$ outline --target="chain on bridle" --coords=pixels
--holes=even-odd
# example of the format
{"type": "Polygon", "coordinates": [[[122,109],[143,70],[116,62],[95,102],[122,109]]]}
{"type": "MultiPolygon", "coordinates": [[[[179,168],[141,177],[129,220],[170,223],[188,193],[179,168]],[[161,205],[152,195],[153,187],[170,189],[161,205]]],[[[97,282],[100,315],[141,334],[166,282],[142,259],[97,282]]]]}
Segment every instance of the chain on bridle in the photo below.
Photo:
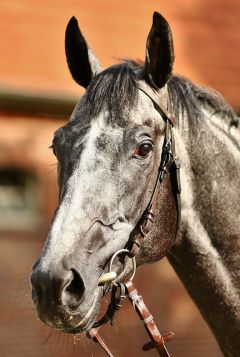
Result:
{"type": "Polygon", "coordinates": [[[138,88],[150,98],[158,112],[159,112],[166,123],[166,128],[164,140],[162,148],[161,158],[157,176],[153,192],[147,207],[144,212],[136,228],[134,236],[128,244],[126,249],[122,249],[116,252],[111,258],[109,270],[111,274],[113,262],[117,255],[125,253],[133,261],[133,273],[129,280],[122,283],[112,281],[111,301],[104,316],[94,324],[92,329],[88,333],[88,337],[99,343],[109,356],[113,356],[108,348],[98,333],[98,328],[102,325],[108,322],[112,324],[115,314],[120,308],[125,298],[128,297],[134,308],[143,321],[151,341],[142,347],[146,351],[155,348],[161,357],[165,357],[170,356],[164,344],[173,338],[174,334],[172,333],[161,335],[151,315],[138,292],[132,282],[136,271],[136,266],[135,257],[141,247],[143,241],[150,231],[154,221],[157,204],[157,199],[160,187],[166,175],[170,174],[170,168],[173,176],[174,188],[174,192],[176,200],[177,214],[177,221],[176,236],[179,228],[181,211],[180,206],[180,195],[181,191],[180,180],[180,163],[176,156],[175,147],[175,143],[172,128],[177,122],[176,118],[169,113],[167,109],[163,106],[161,99],[157,92],[153,91],[145,82],[139,80],[138,88]]]}

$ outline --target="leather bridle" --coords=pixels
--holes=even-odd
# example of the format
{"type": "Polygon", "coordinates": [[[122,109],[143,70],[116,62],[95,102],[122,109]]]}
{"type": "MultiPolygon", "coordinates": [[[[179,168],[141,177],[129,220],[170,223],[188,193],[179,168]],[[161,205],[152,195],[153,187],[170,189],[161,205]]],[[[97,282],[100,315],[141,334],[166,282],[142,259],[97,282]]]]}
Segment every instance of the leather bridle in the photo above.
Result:
{"type": "MultiPolygon", "coordinates": [[[[115,253],[114,257],[124,251],[129,257],[133,259],[135,265],[135,257],[141,247],[144,239],[149,233],[153,225],[158,203],[157,199],[161,185],[167,175],[172,175],[173,189],[173,194],[175,195],[177,212],[177,217],[176,236],[179,228],[181,212],[180,199],[181,188],[180,181],[180,164],[175,151],[175,142],[172,128],[177,122],[176,118],[165,108],[158,93],[152,89],[143,81],[138,81],[138,88],[150,98],[156,109],[161,115],[166,124],[165,136],[162,148],[161,158],[157,176],[153,191],[149,202],[135,230],[134,237],[131,239],[126,248],[115,253]]],[[[113,319],[115,314],[120,308],[125,297],[127,296],[140,317],[143,321],[146,329],[152,341],[144,345],[143,350],[147,350],[155,348],[161,357],[166,357],[170,356],[165,346],[165,342],[167,342],[173,338],[174,333],[169,333],[161,335],[152,317],[138,292],[132,282],[134,273],[131,278],[123,283],[112,283],[111,301],[105,314],[101,319],[94,324],[92,329],[87,333],[88,337],[99,343],[106,352],[108,356],[113,356],[108,348],[98,333],[98,328],[109,321],[113,324],[113,319]]]]}
{"type": "Polygon", "coordinates": [[[177,209],[177,223],[176,236],[180,222],[180,215],[181,211],[180,206],[180,195],[181,191],[180,178],[180,164],[175,151],[175,142],[172,128],[177,122],[176,118],[167,111],[162,104],[158,94],[151,89],[145,82],[141,81],[140,80],[138,88],[148,96],[152,101],[156,109],[161,115],[166,124],[166,128],[162,151],[160,164],[152,195],[146,209],[145,210],[137,227],[135,235],[130,244],[130,251],[129,256],[134,257],[138,252],[145,237],[150,231],[153,224],[156,210],[158,202],[157,199],[160,187],[167,174],[170,174],[170,169],[172,169],[174,177],[173,178],[177,209]]]}

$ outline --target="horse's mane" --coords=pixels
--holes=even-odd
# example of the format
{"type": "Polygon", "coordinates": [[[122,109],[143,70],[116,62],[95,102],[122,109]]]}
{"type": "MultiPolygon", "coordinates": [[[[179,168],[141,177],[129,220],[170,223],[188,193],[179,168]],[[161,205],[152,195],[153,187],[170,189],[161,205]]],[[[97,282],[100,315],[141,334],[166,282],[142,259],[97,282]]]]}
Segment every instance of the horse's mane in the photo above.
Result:
{"type": "MultiPolygon", "coordinates": [[[[119,120],[123,118],[123,111],[127,108],[133,108],[137,101],[137,92],[138,80],[142,79],[143,67],[143,63],[126,60],[121,63],[108,68],[93,78],[89,86],[85,96],[86,103],[89,107],[91,117],[98,116],[105,106],[108,110],[110,115],[110,119],[119,120]]],[[[202,87],[195,84],[183,77],[176,75],[172,75],[168,83],[168,90],[170,101],[169,108],[177,118],[181,114],[186,113],[190,119],[202,119],[202,108],[209,109],[211,115],[218,114],[231,125],[237,126],[239,120],[237,115],[230,105],[224,99],[220,94],[213,90],[202,87]]]]}
{"type": "Polygon", "coordinates": [[[192,82],[181,76],[172,75],[168,83],[168,91],[169,93],[171,110],[173,111],[176,117],[185,112],[190,117],[198,119],[202,117],[201,109],[204,108],[209,110],[211,116],[218,114],[225,120],[228,122],[229,126],[238,126],[239,122],[239,118],[234,110],[217,91],[197,85],[192,82]]]}

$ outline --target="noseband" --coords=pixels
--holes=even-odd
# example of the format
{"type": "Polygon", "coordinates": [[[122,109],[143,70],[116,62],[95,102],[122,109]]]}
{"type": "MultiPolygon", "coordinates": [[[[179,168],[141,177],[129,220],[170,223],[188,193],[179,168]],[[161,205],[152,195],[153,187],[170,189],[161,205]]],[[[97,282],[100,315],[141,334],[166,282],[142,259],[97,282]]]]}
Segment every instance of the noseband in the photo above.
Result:
{"type": "Polygon", "coordinates": [[[113,356],[110,351],[101,338],[98,333],[98,328],[109,321],[113,322],[114,315],[120,308],[125,297],[127,296],[140,317],[143,321],[146,329],[152,341],[144,345],[143,349],[146,351],[155,348],[161,357],[166,357],[170,356],[165,346],[165,342],[171,340],[174,334],[170,333],[161,335],[153,320],[152,316],[149,312],[142,298],[139,294],[132,282],[136,268],[135,257],[142,245],[144,239],[149,233],[152,227],[156,213],[157,203],[157,199],[161,185],[167,175],[172,175],[173,183],[173,190],[176,201],[177,213],[177,217],[176,236],[179,228],[181,211],[180,202],[181,185],[180,184],[180,164],[175,151],[175,142],[172,128],[177,122],[176,118],[168,112],[162,103],[160,96],[143,81],[139,81],[138,88],[146,95],[150,98],[153,103],[155,108],[160,114],[166,124],[165,136],[162,148],[160,163],[153,191],[149,202],[135,230],[134,236],[130,241],[125,249],[121,249],[114,254],[111,259],[109,272],[111,276],[112,264],[116,256],[123,253],[128,255],[132,259],[133,265],[133,273],[129,280],[122,283],[115,283],[116,275],[113,274],[114,279],[112,283],[111,301],[105,314],[99,321],[95,322],[92,329],[88,333],[88,337],[94,341],[99,343],[109,356],[113,356]]]}

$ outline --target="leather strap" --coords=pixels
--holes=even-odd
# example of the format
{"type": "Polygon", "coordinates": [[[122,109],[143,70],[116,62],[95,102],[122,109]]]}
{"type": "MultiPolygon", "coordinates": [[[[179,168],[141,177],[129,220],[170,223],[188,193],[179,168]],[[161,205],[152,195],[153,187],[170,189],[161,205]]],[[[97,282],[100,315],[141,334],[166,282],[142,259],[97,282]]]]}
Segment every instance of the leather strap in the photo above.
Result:
{"type": "MultiPolygon", "coordinates": [[[[119,284],[120,289],[120,293],[124,298],[126,294],[135,310],[143,322],[146,330],[151,340],[143,346],[143,351],[148,351],[155,348],[157,350],[159,357],[170,357],[170,356],[166,348],[165,343],[173,339],[175,333],[169,332],[162,335],[158,329],[153,319],[153,316],[151,315],[144,302],[142,296],[139,295],[137,290],[131,280],[119,284]]],[[[111,352],[103,340],[98,333],[98,328],[93,328],[87,332],[87,337],[91,339],[95,342],[99,343],[102,348],[109,357],[113,357],[111,352]]]]}
{"type": "Polygon", "coordinates": [[[143,346],[143,350],[147,351],[151,349],[155,348],[161,357],[170,357],[168,352],[164,343],[170,340],[174,337],[174,333],[168,333],[162,336],[153,319],[153,316],[151,315],[144,302],[142,296],[139,295],[137,290],[131,281],[127,281],[125,284],[128,293],[128,297],[134,308],[142,321],[143,319],[144,326],[148,334],[152,341],[143,346]]]}
{"type": "Polygon", "coordinates": [[[164,141],[162,149],[161,160],[157,177],[153,191],[153,193],[149,203],[134,233],[134,236],[130,243],[130,250],[129,257],[134,257],[138,252],[144,239],[150,231],[154,221],[155,214],[157,207],[157,198],[161,184],[167,174],[170,174],[170,171],[173,167],[174,185],[177,209],[177,223],[176,236],[179,228],[181,215],[180,198],[181,189],[180,182],[180,163],[176,156],[174,134],[173,136],[172,128],[177,122],[176,118],[162,105],[162,100],[159,94],[151,88],[143,81],[138,81],[138,88],[150,98],[155,106],[156,110],[158,110],[166,123],[166,128],[164,141]]]}
{"type": "Polygon", "coordinates": [[[87,337],[95,342],[99,343],[102,348],[106,353],[109,357],[114,357],[110,350],[109,350],[107,346],[103,340],[98,333],[98,329],[96,328],[91,328],[87,333],[87,337]]]}
{"type": "MultiPolygon", "coordinates": [[[[156,209],[158,203],[157,198],[161,184],[167,174],[171,174],[173,169],[174,186],[177,209],[177,223],[176,236],[179,228],[181,211],[180,204],[180,194],[181,190],[180,181],[180,164],[176,156],[174,136],[172,130],[177,121],[175,117],[169,113],[163,105],[160,97],[158,93],[150,88],[145,82],[139,80],[139,89],[147,95],[152,101],[156,108],[160,113],[166,123],[166,129],[158,174],[150,201],[141,219],[134,236],[130,243],[129,256],[134,257],[140,248],[143,240],[149,232],[153,224],[156,209]]],[[[142,298],[140,295],[139,295],[131,280],[120,284],[120,293],[117,297],[115,289],[113,287],[111,302],[105,315],[99,321],[95,323],[93,328],[88,332],[87,336],[100,344],[109,357],[113,357],[109,349],[99,335],[97,327],[109,321],[112,321],[115,313],[120,307],[125,296],[126,289],[128,297],[139,316],[143,321],[146,329],[152,341],[144,345],[143,349],[146,351],[150,349],[155,348],[161,357],[170,357],[164,343],[172,339],[175,334],[169,333],[161,335],[155,323],[142,298]]]]}
{"type": "Polygon", "coordinates": [[[109,304],[106,312],[101,319],[95,322],[93,326],[93,328],[99,328],[100,326],[105,324],[110,321],[111,325],[113,324],[113,321],[116,313],[121,307],[125,298],[126,298],[125,290],[125,286],[122,282],[117,285],[113,285],[111,293],[111,300],[109,304]],[[118,292],[119,289],[119,294],[118,292]]]}
{"type": "Polygon", "coordinates": [[[152,226],[154,222],[155,213],[157,209],[158,202],[157,199],[161,184],[166,176],[168,174],[172,174],[174,178],[174,191],[176,199],[177,213],[177,223],[176,236],[178,231],[180,223],[181,210],[180,205],[180,194],[181,190],[180,183],[180,165],[175,152],[175,143],[170,122],[167,119],[166,125],[166,129],[164,141],[162,149],[161,160],[158,173],[152,195],[148,205],[142,216],[140,221],[138,225],[135,230],[134,235],[130,243],[130,248],[129,257],[134,257],[138,252],[144,239],[150,231],[152,226]]]}
{"type": "Polygon", "coordinates": [[[138,84],[138,88],[143,92],[151,99],[155,106],[158,111],[162,114],[163,114],[163,118],[166,122],[166,119],[170,121],[172,125],[172,126],[176,125],[177,121],[176,117],[171,114],[162,104],[162,102],[159,93],[157,92],[146,84],[144,81],[139,81],[138,84]]]}

